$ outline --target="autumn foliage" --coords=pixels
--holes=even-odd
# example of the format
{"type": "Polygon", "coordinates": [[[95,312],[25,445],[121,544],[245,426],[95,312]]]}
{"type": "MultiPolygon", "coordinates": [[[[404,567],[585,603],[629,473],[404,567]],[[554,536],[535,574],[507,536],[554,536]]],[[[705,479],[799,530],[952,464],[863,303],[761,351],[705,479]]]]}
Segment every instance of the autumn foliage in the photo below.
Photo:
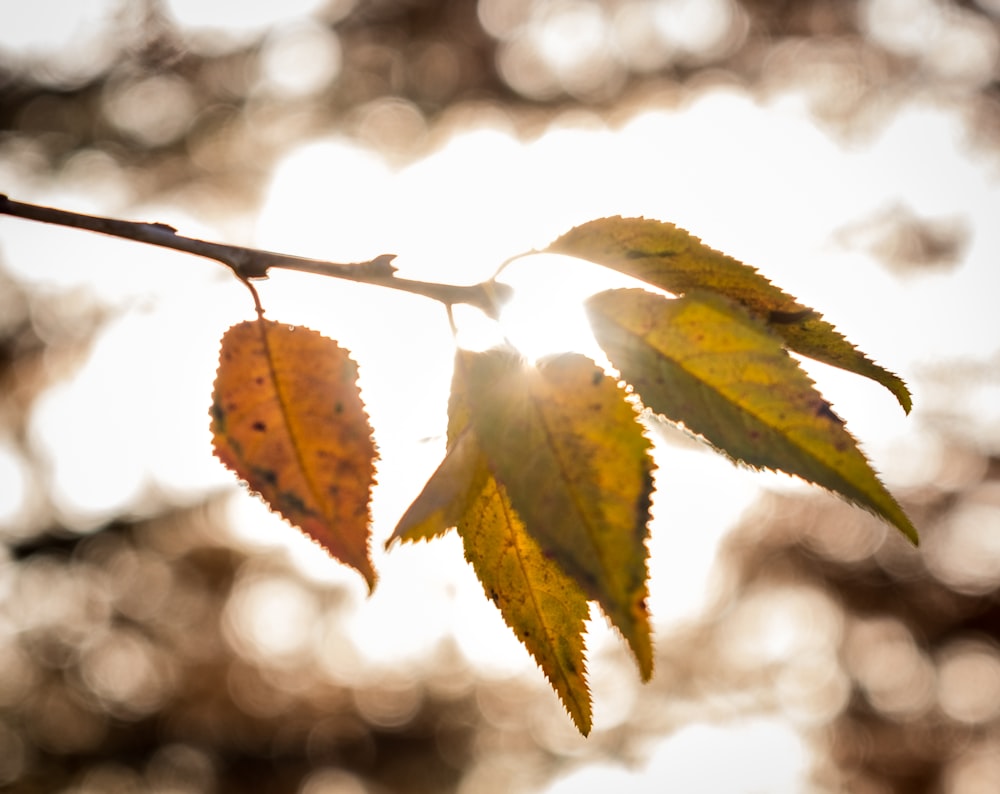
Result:
{"type": "Polygon", "coordinates": [[[221,461],[245,480],[277,512],[327,549],[331,555],[360,571],[372,589],[376,580],[369,553],[370,501],[376,453],[371,429],[357,386],[357,366],[344,349],[312,329],[296,328],[260,318],[231,327],[224,336],[211,410],[214,451],[221,461]]]}
{"type": "MultiPolygon", "coordinates": [[[[855,348],[814,310],[779,289],[756,271],[671,224],[649,219],[615,217],[593,220],[571,230],[540,252],[588,260],[631,277],[646,286],[600,292],[585,302],[594,335],[610,363],[609,371],[576,352],[532,362],[510,346],[479,352],[456,350],[444,459],[402,517],[387,543],[429,540],[455,528],[485,592],[541,668],[581,734],[589,733],[593,721],[584,650],[584,623],[594,602],[623,637],[645,681],[653,675],[653,650],[648,608],[648,541],[654,465],[641,414],[646,410],[687,429],[739,464],[789,473],[825,488],[877,516],[917,544],[917,530],[875,473],[856,441],[789,351],[862,375],[886,387],[908,413],[912,399],[903,381],[855,348]]],[[[389,253],[355,264],[332,263],[182,237],[172,227],[97,217],[16,202],[0,195],[0,213],[113,235],[215,259],[229,267],[252,292],[258,319],[235,325],[224,334],[210,412],[214,453],[274,510],[375,587],[377,577],[371,558],[371,501],[377,451],[357,380],[357,366],[347,350],[315,331],[267,320],[253,281],[278,266],[402,290],[442,302],[471,304],[496,320],[511,287],[494,279],[468,287],[398,279],[389,253]]]]}
{"type": "MultiPolygon", "coordinates": [[[[826,488],[893,525],[916,544],[917,531],[871,467],[852,436],[788,350],[875,380],[891,391],[906,412],[912,401],[903,381],[862,354],[816,312],[780,290],[752,268],[710,248],[674,225],[646,219],[604,218],[575,227],[544,250],[601,264],[645,282],[651,289],[617,289],[593,295],[586,307],[596,338],[616,371],[609,373],[584,356],[569,353],[530,363],[514,349],[456,352],[445,457],[398,524],[388,543],[429,540],[455,528],[485,592],[538,664],[582,734],[590,732],[592,716],[584,653],[584,622],[594,601],[626,640],[644,680],[653,675],[653,656],[647,597],[647,546],[654,467],[639,411],[645,408],[692,431],[735,461],[757,468],[784,471],[826,488]]],[[[369,504],[377,454],[349,353],[314,331],[267,321],[261,317],[232,327],[224,336],[211,410],[215,454],[276,511],[374,584],[369,504]]]]}

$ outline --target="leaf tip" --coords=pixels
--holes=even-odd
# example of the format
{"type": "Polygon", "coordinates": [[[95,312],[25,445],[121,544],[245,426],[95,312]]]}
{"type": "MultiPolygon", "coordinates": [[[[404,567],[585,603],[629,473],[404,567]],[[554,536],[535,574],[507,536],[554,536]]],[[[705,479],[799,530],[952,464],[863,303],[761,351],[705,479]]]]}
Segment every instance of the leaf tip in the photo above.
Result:
{"type": "Polygon", "coordinates": [[[920,539],[918,531],[909,519],[904,514],[901,521],[894,522],[894,525],[899,529],[914,548],[920,547],[920,539]]]}
{"type": "Polygon", "coordinates": [[[910,415],[912,408],[912,396],[906,384],[900,378],[898,390],[895,394],[905,414],[910,415]]]}
{"type": "Polygon", "coordinates": [[[652,679],[654,670],[654,657],[651,633],[648,622],[648,614],[644,605],[642,611],[642,620],[641,625],[645,631],[640,637],[640,641],[632,645],[633,652],[635,656],[642,682],[647,683],[652,679]]]}
{"type": "Polygon", "coordinates": [[[913,406],[911,392],[906,382],[897,374],[871,361],[860,354],[864,364],[870,365],[871,371],[866,371],[866,367],[861,367],[858,373],[866,376],[879,383],[891,392],[903,410],[905,414],[910,415],[913,406]]]}

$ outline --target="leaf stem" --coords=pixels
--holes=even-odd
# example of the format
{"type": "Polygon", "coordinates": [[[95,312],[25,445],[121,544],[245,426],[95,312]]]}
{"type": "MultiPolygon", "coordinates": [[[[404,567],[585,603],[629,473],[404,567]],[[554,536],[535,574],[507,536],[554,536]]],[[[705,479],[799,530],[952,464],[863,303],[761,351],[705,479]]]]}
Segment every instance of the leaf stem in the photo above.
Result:
{"type": "Polygon", "coordinates": [[[251,294],[255,305],[255,309],[259,320],[264,320],[264,310],[258,291],[250,280],[245,278],[240,278],[241,282],[245,285],[251,294]]]}
{"type": "Polygon", "coordinates": [[[531,250],[519,253],[509,257],[500,264],[493,276],[494,280],[510,265],[519,259],[544,252],[537,249],[531,249],[531,250]]]}
{"type": "Polygon", "coordinates": [[[456,285],[397,278],[395,268],[391,263],[396,255],[382,254],[366,262],[354,263],[339,263],[195,239],[178,234],[176,229],[166,224],[138,222],[85,214],[10,200],[6,195],[0,194],[0,213],[29,220],[85,230],[180,251],[215,260],[228,267],[242,280],[266,278],[271,268],[288,269],[379,286],[420,295],[447,305],[464,304],[475,306],[494,319],[512,291],[508,285],[491,280],[472,285],[456,285]]]}

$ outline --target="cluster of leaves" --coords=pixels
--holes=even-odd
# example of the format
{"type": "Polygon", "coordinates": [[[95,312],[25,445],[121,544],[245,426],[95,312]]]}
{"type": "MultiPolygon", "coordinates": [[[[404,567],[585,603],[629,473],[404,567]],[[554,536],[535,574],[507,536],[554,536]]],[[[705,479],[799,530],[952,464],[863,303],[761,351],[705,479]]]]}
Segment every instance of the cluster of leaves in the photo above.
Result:
{"type": "MultiPolygon", "coordinates": [[[[483,588],[544,672],[581,734],[588,734],[593,723],[582,636],[590,602],[595,602],[626,640],[644,680],[652,676],[653,658],[647,599],[647,545],[653,464],[639,412],[643,407],[684,426],[739,463],[800,476],[877,515],[917,543],[914,526],[879,479],[843,424],[788,350],[873,379],[888,388],[907,412],[912,404],[904,382],[863,355],[816,312],[774,286],[756,270],[710,248],[672,223],[615,217],[595,220],[575,228],[544,249],[610,267],[660,290],[618,289],[594,294],[586,307],[596,338],[618,373],[613,376],[581,354],[563,354],[528,363],[513,349],[457,350],[450,401],[447,454],[402,518],[388,542],[430,539],[455,528],[483,588]]],[[[224,336],[212,410],[212,428],[216,454],[276,510],[375,586],[376,576],[370,559],[370,499],[376,453],[358,388],[356,366],[346,350],[315,332],[260,319],[236,325],[224,336]]]]}

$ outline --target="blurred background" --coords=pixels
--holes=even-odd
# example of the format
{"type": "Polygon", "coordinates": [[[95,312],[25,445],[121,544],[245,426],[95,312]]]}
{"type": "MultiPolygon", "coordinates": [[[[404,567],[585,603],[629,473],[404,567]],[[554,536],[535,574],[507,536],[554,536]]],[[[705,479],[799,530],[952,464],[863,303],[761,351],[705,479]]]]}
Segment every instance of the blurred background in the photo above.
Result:
{"type": "MultiPolygon", "coordinates": [[[[278,273],[259,287],[270,318],[318,328],[353,351],[380,452],[372,525],[380,586],[370,599],[359,576],[333,563],[244,491],[211,455],[207,412],[221,333],[254,312],[246,290],[213,261],[0,216],[0,789],[18,792],[208,794],[384,794],[388,792],[811,792],[985,794],[1000,790],[1000,41],[998,0],[311,0],[206,2],[202,0],[0,0],[0,191],[17,200],[175,225],[182,234],[349,262],[395,252],[403,276],[465,284],[489,277],[506,257],[544,245],[576,224],[605,215],[644,215],[674,222],[751,265],[821,312],[858,346],[911,383],[916,409],[908,418],[879,386],[816,364],[805,364],[920,528],[924,545],[915,551],[866,514],[788,477],[743,471],[669,427],[650,422],[658,463],[650,567],[658,671],[645,687],[606,621],[595,613],[587,638],[596,730],[584,741],[471,574],[455,536],[383,552],[382,543],[442,456],[453,343],[443,310],[421,298],[300,274],[278,273]]],[[[597,269],[557,257],[519,258],[502,276],[518,293],[498,327],[471,312],[458,316],[462,344],[484,347],[507,335],[531,355],[593,347],[578,301],[608,282],[597,269]]]]}

